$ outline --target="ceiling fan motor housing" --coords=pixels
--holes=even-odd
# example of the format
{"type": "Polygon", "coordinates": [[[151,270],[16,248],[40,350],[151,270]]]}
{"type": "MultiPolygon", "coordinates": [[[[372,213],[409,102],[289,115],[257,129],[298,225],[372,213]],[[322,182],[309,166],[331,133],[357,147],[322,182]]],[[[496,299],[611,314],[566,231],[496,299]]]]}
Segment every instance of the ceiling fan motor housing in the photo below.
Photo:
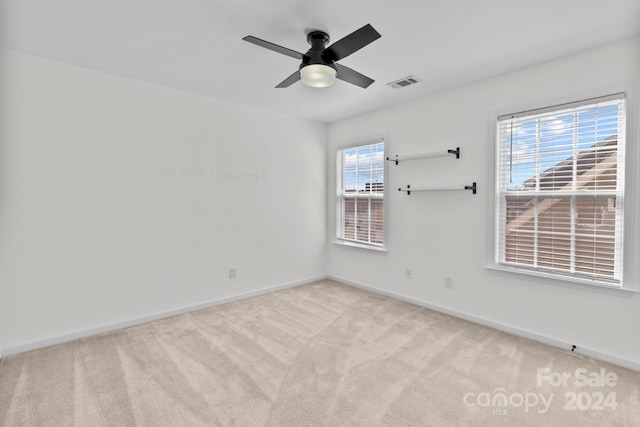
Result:
{"type": "Polygon", "coordinates": [[[337,70],[337,69],[333,61],[329,61],[324,58],[322,54],[330,40],[328,34],[322,31],[312,31],[307,36],[307,40],[311,47],[304,55],[301,64],[299,68],[301,69],[309,65],[319,64],[328,66],[337,70]]]}

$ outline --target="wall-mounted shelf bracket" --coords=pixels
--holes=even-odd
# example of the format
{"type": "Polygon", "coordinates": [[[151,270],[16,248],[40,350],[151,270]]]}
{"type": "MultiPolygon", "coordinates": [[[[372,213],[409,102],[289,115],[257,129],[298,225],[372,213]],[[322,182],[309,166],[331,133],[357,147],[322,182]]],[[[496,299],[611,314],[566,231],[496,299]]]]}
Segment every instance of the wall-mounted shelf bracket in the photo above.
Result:
{"type": "Polygon", "coordinates": [[[396,166],[401,161],[420,159],[438,157],[444,157],[450,155],[454,155],[458,160],[460,157],[460,146],[455,149],[450,149],[445,152],[439,152],[427,153],[412,155],[402,156],[396,155],[393,157],[387,157],[385,160],[395,162],[396,166]]]}
{"type": "Polygon", "coordinates": [[[471,186],[465,186],[464,189],[467,190],[471,190],[472,192],[472,194],[477,194],[477,186],[476,182],[473,182],[471,186]]]}
{"type": "Polygon", "coordinates": [[[473,181],[472,185],[451,186],[441,187],[420,187],[422,188],[414,187],[413,188],[409,185],[407,185],[406,188],[399,188],[398,191],[403,191],[410,195],[412,191],[446,191],[467,190],[472,191],[472,194],[477,194],[477,183],[473,181]]]}

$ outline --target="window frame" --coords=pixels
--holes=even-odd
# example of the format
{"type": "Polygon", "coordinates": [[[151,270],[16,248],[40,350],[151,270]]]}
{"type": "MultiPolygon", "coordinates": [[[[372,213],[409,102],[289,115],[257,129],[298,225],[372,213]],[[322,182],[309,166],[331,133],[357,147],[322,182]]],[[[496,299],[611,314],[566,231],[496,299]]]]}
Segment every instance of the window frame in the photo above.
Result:
{"type": "Polygon", "coordinates": [[[640,139],[638,133],[637,82],[625,82],[587,92],[570,95],[544,102],[537,102],[491,112],[489,116],[490,122],[490,156],[492,167],[490,171],[490,180],[493,186],[489,202],[490,213],[488,217],[487,261],[486,268],[511,277],[528,278],[539,283],[552,284],[607,293],[616,295],[623,294],[631,295],[640,291],[635,284],[633,268],[636,204],[638,188],[636,182],[638,174],[636,164],[638,152],[635,146],[640,139]],[[625,171],[624,192],[622,245],[623,251],[621,278],[619,284],[562,272],[556,272],[500,263],[497,243],[500,236],[500,211],[496,202],[500,200],[499,185],[499,169],[500,165],[498,141],[498,118],[517,112],[542,110],[556,106],[575,103],[581,100],[602,98],[616,93],[622,93],[626,95],[625,171]]]}
{"type": "MultiPolygon", "coordinates": [[[[388,168],[386,162],[388,142],[386,137],[379,136],[377,137],[369,138],[337,146],[334,152],[334,159],[336,167],[335,176],[335,210],[334,214],[335,222],[335,239],[332,243],[344,246],[365,249],[373,251],[387,252],[387,245],[388,237],[387,233],[388,215],[387,174],[388,168]],[[343,230],[342,177],[343,170],[340,166],[338,160],[338,154],[344,150],[383,143],[383,177],[384,185],[382,193],[382,197],[373,197],[383,200],[383,223],[382,225],[383,241],[382,245],[344,238],[342,234],[343,230]]],[[[355,199],[360,198],[368,200],[373,198],[366,196],[356,196],[355,199]]]]}

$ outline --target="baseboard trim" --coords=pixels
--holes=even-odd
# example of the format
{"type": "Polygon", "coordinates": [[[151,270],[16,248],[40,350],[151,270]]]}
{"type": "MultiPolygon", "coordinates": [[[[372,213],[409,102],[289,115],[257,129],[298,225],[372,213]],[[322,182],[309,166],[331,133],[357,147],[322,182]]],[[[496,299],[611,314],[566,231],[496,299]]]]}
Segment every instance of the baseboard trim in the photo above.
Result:
{"type": "MultiPolygon", "coordinates": [[[[538,333],[467,313],[440,305],[434,304],[412,297],[399,293],[389,291],[365,284],[357,282],[337,276],[329,275],[328,278],[337,282],[363,289],[394,298],[419,306],[435,311],[505,332],[514,335],[529,339],[568,351],[571,349],[571,345],[565,341],[538,333]]],[[[640,371],[640,363],[630,360],[622,358],[590,348],[582,346],[578,343],[571,343],[576,345],[575,352],[582,355],[633,370],[640,371]]]]}
{"type": "Polygon", "coordinates": [[[152,321],[166,318],[223,304],[237,301],[314,282],[329,278],[325,275],[323,275],[296,281],[259,289],[188,306],[184,306],[173,309],[167,311],[154,313],[135,318],[83,330],[81,330],[71,333],[1,348],[0,349],[0,357],[5,357],[67,342],[100,334],[146,323],[152,321]]]}

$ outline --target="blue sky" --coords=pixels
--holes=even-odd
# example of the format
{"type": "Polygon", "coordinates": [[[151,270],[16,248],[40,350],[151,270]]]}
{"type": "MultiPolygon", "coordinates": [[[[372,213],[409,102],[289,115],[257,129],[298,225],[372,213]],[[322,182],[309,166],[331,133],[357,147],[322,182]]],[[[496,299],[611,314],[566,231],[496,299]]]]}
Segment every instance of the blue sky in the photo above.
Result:
{"type": "Polygon", "coordinates": [[[384,143],[369,145],[351,148],[343,150],[343,177],[345,189],[351,190],[355,189],[360,190],[364,190],[366,183],[384,183],[384,143]]]}

